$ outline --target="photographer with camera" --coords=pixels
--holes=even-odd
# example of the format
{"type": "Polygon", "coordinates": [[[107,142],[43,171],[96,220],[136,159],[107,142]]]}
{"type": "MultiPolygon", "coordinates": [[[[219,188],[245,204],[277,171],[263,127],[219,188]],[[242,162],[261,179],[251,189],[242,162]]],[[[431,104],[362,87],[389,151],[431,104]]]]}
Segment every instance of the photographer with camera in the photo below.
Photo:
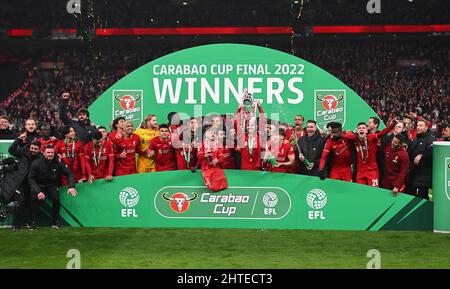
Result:
{"type": "Polygon", "coordinates": [[[8,151],[12,156],[16,157],[18,161],[12,158],[8,158],[2,161],[2,167],[1,171],[2,175],[1,182],[1,193],[2,199],[8,203],[7,210],[14,210],[13,223],[13,230],[20,230],[20,228],[24,223],[29,221],[30,188],[29,188],[27,176],[32,162],[40,156],[40,147],[41,145],[39,141],[32,141],[29,146],[20,147],[26,140],[26,134],[22,133],[11,145],[8,151]]]}
{"type": "Polygon", "coordinates": [[[75,186],[73,173],[70,170],[58,157],[55,157],[54,147],[51,145],[47,145],[44,149],[43,156],[35,160],[32,164],[28,175],[28,179],[31,189],[31,207],[32,227],[36,228],[37,211],[39,206],[39,201],[43,201],[48,196],[53,201],[52,210],[53,223],[52,227],[57,229],[61,228],[59,216],[60,202],[58,187],[60,183],[62,175],[66,176],[68,180],[68,193],[75,197],[77,193],[75,186]]]}

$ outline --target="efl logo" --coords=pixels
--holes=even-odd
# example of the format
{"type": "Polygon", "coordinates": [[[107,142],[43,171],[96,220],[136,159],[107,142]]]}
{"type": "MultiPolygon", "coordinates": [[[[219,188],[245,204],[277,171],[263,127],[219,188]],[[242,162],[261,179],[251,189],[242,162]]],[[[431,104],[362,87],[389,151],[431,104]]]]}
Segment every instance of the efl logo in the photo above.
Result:
{"type": "Polygon", "coordinates": [[[169,201],[170,206],[173,211],[178,213],[182,213],[186,212],[189,208],[190,204],[190,202],[196,199],[197,197],[197,193],[193,192],[192,195],[194,196],[190,197],[189,197],[185,194],[180,192],[174,194],[170,197],[166,196],[169,194],[166,191],[162,196],[165,200],[169,201]]]}
{"type": "Polygon", "coordinates": [[[264,204],[266,208],[264,208],[264,215],[277,215],[275,208],[275,207],[278,203],[278,197],[275,193],[271,192],[267,192],[263,197],[263,204],[264,204]]]}
{"type": "Polygon", "coordinates": [[[122,209],[121,212],[121,217],[130,217],[137,218],[138,216],[136,213],[135,209],[133,209],[139,202],[139,193],[135,188],[131,187],[127,187],[123,189],[122,189],[119,195],[119,200],[121,204],[125,207],[127,207],[127,209],[122,209]]]}
{"type": "Polygon", "coordinates": [[[323,209],[327,203],[327,196],[325,192],[323,190],[319,189],[313,189],[307,194],[306,199],[307,203],[310,208],[314,209],[314,211],[309,211],[308,214],[308,219],[312,220],[319,219],[323,220],[326,218],[325,217],[322,210],[320,209],[323,209]]]}
{"type": "Polygon", "coordinates": [[[122,96],[119,98],[120,95],[118,94],[117,94],[114,96],[116,100],[120,102],[120,107],[121,105],[122,109],[127,110],[134,109],[136,101],[139,101],[141,97],[139,93],[134,96],[126,94],[122,96]]]}

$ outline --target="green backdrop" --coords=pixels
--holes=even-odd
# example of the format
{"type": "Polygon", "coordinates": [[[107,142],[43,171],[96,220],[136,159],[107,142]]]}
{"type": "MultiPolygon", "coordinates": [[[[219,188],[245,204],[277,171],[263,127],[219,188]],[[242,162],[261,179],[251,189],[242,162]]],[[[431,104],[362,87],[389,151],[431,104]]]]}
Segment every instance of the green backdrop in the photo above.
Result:
{"type": "Polygon", "coordinates": [[[119,116],[123,116],[134,121],[136,127],[147,114],[157,114],[160,123],[167,122],[167,114],[172,111],[185,113],[189,116],[203,116],[213,112],[222,114],[235,112],[241,99],[242,90],[246,88],[255,98],[260,100],[268,118],[279,118],[282,122],[292,123],[297,114],[302,114],[306,120],[314,118],[322,129],[329,121],[340,121],[346,129],[354,129],[359,121],[366,121],[376,114],[357,94],[337,78],[320,68],[300,58],[279,51],[257,46],[234,44],[214,44],[182,50],[159,58],[133,71],[110,87],[90,106],[92,120],[97,124],[108,126],[111,120],[119,116]]]}
{"type": "Polygon", "coordinates": [[[78,186],[78,196],[74,198],[63,190],[61,215],[70,226],[103,227],[190,227],[306,229],[344,230],[432,230],[432,205],[428,201],[404,194],[393,197],[391,191],[368,186],[327,179],[323,181],[316,177],[288,174],[249,171],[227,170],[226,174],[230,187],[224,191],[213,193],[204,187],[201,172],[177,171],[140,174],[118,177],[111,182],[97,180],[93,185],[83,184],[78,186]],[[177,198],[181,205],[177,206],[177,198]]]}
{"type": "MultiPolygon", "coordinates": [[[[298,175],[241,171],[227,171],[230,188],[223,192],[211,194],[204,187],[200,173],[178,171],[119,177],[109,184],[102,180],[91,186],[84,184],[79,187],[79,196],[75,199],[64,194],[62,214],[69,225],[75,226],[148,227],[220,227],[365,230],[398,229],[431,230],[432,223],[431,203],[403,194],[396,198],[388,191],[361,185],[330,180],[322,182],[317,178],[298,175]]],[[[108,125],[112,119],[121,116],[133,121],[136,128],[147,114],[157,114],[160,123],[166,122],[168,113],[173,111],[184,113],[189,116],[204,116],[210,113],[234,114],[240,102],[243,89],[247,89],[255,98],[260,100],[267,117],[291,123],[298,113],[307,119],[315,119],[321,128],[330,121],[340,121],[346,129],[354,129],[358,123],[377,115],[356,93],[335,77],[318,67],[304,60],[283,52],[262,47],[236,44],[214,44],[182,50],[157,59],[135,70],[106,90],[90,108],[93,121],[98,124],[108,125]]]]}

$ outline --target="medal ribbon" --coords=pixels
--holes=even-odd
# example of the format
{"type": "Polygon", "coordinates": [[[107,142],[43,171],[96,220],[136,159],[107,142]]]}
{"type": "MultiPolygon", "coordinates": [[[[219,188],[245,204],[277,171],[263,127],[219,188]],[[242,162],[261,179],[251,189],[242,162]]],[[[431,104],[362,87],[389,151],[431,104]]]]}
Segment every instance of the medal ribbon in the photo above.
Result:
{"type": "Polygon", "coordinates": [[[362,147],[360,142],[358,140],[358,143],[361,155],[363,161],[364,163],[367,159],[369,155],[368,148],[367,136],[364,140],[365,144],[365,148],[362,147]],[[365,156],[364,151],[365,149],[367,152],[367,156],[365,156]]]}
{"type": "Polygon", "coordinates": [[[93,149],[94,159],[94,163],[97,168],[98,166],[101,158],[102,150],[102,143],[100,143],[99,150],[99,154],[97,159],[96,154],[96,146],[94,143],[93,149]]]}
{"type": "Polygon", "coordinates": [[[68,143],[66,139],[65,138],[64,142],[66,150],[67,156],[69,158],[73,158],[75,155],[75,141],[72,141],[72,155],[69,151],[68,143]]]}
{"type": "Polygon", "coordinates": [[[188,168],[190,165],[191,150],[192,148],[190,144],[188,147],[188,152],[186,153],[185,149],[185,145],[184,143],[182,148],[183,150],[183,155],[186,161],[188,168]]]}

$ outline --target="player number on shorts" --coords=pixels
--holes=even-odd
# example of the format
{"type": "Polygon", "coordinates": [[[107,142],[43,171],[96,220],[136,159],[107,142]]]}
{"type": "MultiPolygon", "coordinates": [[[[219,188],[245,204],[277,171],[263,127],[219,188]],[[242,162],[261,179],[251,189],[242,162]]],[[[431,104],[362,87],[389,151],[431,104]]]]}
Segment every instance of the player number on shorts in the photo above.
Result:
{"type": "Polygon", "coordinates": [[[374,187],[378,187],[379,186],[378,181],[378,179],[372,179],[372,186],[374,187]]]}

